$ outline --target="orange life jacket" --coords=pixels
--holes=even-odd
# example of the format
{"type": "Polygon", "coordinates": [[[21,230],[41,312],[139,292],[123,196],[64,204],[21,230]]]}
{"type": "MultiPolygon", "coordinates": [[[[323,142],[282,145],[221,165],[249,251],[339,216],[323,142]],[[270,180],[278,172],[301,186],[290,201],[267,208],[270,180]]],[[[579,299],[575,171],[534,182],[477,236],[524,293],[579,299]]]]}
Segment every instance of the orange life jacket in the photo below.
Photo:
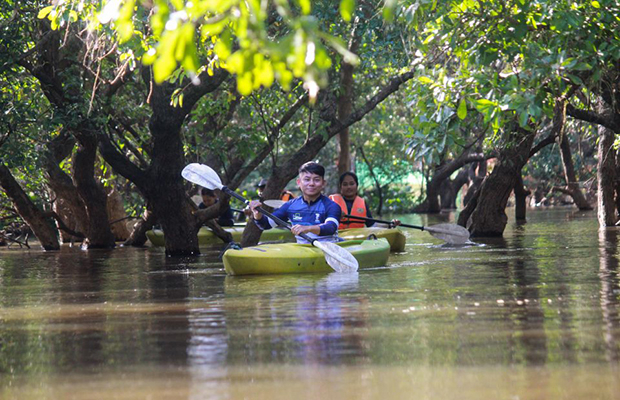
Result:
{"type": "Polygon", "coordinates": [[[282,192],[280,200],[284,201],[288,201],[295,198],[294,194],[291,192],[287,190],[286,190],[282,192]]]}
{"type": "Polygon", "coordinates": [[[359,228],[365,227],[365,221],[360,221],[350,220],[343,215],[348,214],[354,216],[367,217],[365,201],[359,195],[354,199],[352,207],[351,212],[348,211],[346,203],[344,198],[339,194],[334,194],[329,196],[329,198],[338,204],[341,208],[343,217],[342,218],[338,229],[359,228]]]}

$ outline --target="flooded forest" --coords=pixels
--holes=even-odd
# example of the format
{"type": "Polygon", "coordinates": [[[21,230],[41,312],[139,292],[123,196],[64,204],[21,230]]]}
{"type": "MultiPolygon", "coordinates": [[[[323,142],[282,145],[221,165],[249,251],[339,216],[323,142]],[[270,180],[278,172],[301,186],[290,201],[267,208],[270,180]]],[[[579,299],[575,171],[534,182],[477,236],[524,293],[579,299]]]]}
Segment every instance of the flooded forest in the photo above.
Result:
{"type": "Polygon", "coordinates": [[[620,132],[620,4],[616,0],[523,2],[517,1],[217,0],[67,0],[61,1],[7,0],[0,3],[0,293],[0,399],[133,399],[326,398],[531,399],[619,399],[620,287],[618,259],[620,208],[620,152],[615,134],[620,132]],[[299,204],[317,220],[296,222],[299,204]],[[334,225],[334,241],[323,241],[330,219],[334,225]],[[341,214],[337,221],[326,211],[331,206],[341,214]],[[304,170],[309,163],[324,169],[304,170]]]}

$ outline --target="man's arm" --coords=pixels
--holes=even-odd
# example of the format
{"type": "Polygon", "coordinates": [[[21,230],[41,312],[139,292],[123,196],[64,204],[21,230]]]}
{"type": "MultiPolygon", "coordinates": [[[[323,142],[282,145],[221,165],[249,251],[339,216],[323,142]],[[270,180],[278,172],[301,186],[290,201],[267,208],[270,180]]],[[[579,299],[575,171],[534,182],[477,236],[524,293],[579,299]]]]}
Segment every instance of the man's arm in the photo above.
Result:
{"type": "MultiPolygon", "coordinates": [[[[274,221],[269,218],[265,217],[262,213],[256,212],[254,215],[254,220],[257,226],[263,230],[270,229],[279,225],[274,221]]],[[[283,206],[271,213],[283,221],[288,221],[288,215],[287,211],[290,205],[286,202],[283,206]]],[[[250,206],[254,203],[253,201],[250,206]]]]}
{"type": "Polygon", "coordinates": [[[342,211],[340,207],[336,202],[330,201],[327,205],[326,214],[326,218],[324,223],[317,225],[319,228],[318,236],[327,236],[335,234],[337,232],[341,217],[342,211]]]}

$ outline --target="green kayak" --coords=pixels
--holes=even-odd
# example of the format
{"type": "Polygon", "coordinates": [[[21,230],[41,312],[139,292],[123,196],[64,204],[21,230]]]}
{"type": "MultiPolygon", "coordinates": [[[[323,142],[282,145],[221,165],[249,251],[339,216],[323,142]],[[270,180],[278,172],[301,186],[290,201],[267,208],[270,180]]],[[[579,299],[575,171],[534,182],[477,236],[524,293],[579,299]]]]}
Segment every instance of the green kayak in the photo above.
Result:
{"type": "MultiPolygon", "coordinates": [[[[261,236],[261,242],[276,242],[293,241],[295,240],[293,235],[288,229],[274,228],[263,232],[261,236]]],[[[201,227],[198,233],[198,241],[200,246],[207,246],[222,245],[223,241],[218,237],[207,227],[201,227]]],[[[164,234],[163,230],[159,229],[154,229],[146,232],[147,237],[154,246],[165,246],[164,234]]],[[[232,234],[233,241],[240,242],[245,225],[239,225],[241,226],[227,227],[222,228],[226,231],[232,234]]]]}
{"type": "MultiPolygon", "coordinates": [[[[269,244],[259,245],[242,249],[229,249],[224,253],[223,260],[226,272],[231,275],[283,274],[292,273],[300,273],[333,272],[332,268],[326,263],[324,254],[320,249],[308,244],[286,243],[269,244]]],[[[386,264],[389,256],[390,246],[386,239],[378,239],[374,240],[352,240],[336,243],[350,252],[359,262],[359,268],[369,268],[382,266],[386,264]]]]}
{"type": "Polygon", "coordinates": [[[352,228],[339,231],[339,236],[346,240],[361,240],[369,238],[373,235],[377,238],[385,238],[390,245],[390,252],[403,252],[405,249],[406,237],[402,231],[397,228],[365,227],[363,228],[352,228]]]}

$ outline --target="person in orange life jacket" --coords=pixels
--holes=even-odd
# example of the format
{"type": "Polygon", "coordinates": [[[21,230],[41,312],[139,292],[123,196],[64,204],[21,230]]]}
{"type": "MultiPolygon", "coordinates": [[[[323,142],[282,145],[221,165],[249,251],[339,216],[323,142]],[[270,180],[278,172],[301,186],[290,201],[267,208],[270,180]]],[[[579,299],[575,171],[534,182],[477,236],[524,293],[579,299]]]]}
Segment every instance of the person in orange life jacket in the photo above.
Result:
{"type": "MultiPolygon", "coordinates": [[[[356,174],[352,172],[344,172],[339,179],[339,184],[340,194],[334,194],[329,196],[331,200],[335,201],[341,208],[343,217],[342,217],[339,229],[370,227],[376,224],[371,221],[365,221],[345,218],[344,215],[349,215],[369,218],[373,217],[364,199],[358,196],[358,178],[356,174]]],[[[392,219],[392,225],[397,226],[401,223],[398,219],[392,219]]]]}
{"type": "MultiPolygon", "coordinates": [[[[326,183],[324,177],[325,169],[319,163],[309,162],[300,167],[297,183],[302,192],[302,196],[289,201],[273,212],[276,217],[292,223],[291,231],[296,237],[298,243],[308,243],[305,239],[299,236],[303,233],[312,238],[322,241],[338,241],[337,231],[341,214],[340,206],[321,193],[326,183]]],[[[261,205],[261,201],[255,200],[248,205],[252,211],[255,222],[261,229],[269,229],[277,225],[274,221],[262,215],[256,208],[261,205]]]]}
{"type": "MultiPolygon", "coordinates": [[[[256,186],[258,190],[259,199],[262,201],[263,199],[263,193],[265,186],[266,188],[267,180],[263,179],[261,179],[259,183],[256,186]]],[[[285,189],[281,192],[280,200],[284,201],[288,201],[295,198],[295,195],[291,192],[285,189]]]]}
{"type": "MultiPolygon", "coordinates": [[[[199,204],[198,209],[205,209],[210,206],[218,202],[218,198],[213,190],[202,188],[201,191],[201,196],[203,201],[199,204]]],[[[226,227],[234,226],[234,217],[229,205],[216,221],[221,226],[228,226],[226,227]]]]}

